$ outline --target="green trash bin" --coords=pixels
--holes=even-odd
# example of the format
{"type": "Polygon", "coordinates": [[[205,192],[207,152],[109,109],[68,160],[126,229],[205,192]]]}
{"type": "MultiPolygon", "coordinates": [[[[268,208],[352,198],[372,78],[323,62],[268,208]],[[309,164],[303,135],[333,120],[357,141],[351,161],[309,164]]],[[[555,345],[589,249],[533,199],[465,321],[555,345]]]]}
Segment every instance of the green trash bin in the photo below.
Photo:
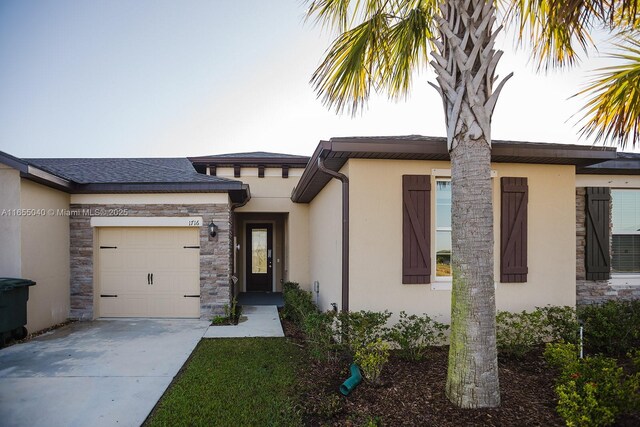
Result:
{"type": "Polygon", "coordinates": [[[29,291],[29,287],[37,284],[31,280],[16,278],[0,278],[0,346],[4,345],[8,337],[17,340],[27,337],[27,330],[25,326],[27,322],[27,304],[29,291]]]}

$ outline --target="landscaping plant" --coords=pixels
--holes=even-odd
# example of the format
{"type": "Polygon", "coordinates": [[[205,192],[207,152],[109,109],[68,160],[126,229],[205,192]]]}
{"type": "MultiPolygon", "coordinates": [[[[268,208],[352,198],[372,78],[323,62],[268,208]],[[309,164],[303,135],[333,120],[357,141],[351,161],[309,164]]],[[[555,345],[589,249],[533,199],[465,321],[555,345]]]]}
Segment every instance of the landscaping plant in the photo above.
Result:
{"type": "Polygon", "coordinates": [[[406,311],[401,311],[399,321],[391,327],[388,333],[389,339],[397,344],[400,349],[400,355],[407,359],[417,361],[423,358],[427,348],[430,346],[442,345],[445,338],[445,332],[450,326],[432,320],[426,313],[422,316],[412,315],[407,315],[406,311]]]}
{"type": "Polygon", "coordinates": [[[317,308],[313,303],[311,293],[300,289],[299,284],[295,282],[286,282],[283,286],[283,296],[284,300],[283,317],[301,326],[303,325],[304,320],[308,314],[317,312],[317,308]]]}
{"type": "Polygon", "coordinates": [[[612,356],[622,356],[636,348],[640,347],[640,300],[633,301],[609,301],[603,304],[585,306],[578,309],[578,316],[584,327],[584,340],[586,350],[592,353],[600,353],[612,356]]]}
{"type": "Polygon", "coordinates": [[[389,311],[385,310],[384,312],[365,311],[351,312],[342,312],[338,314],[338,320],[337,324],[338,330],[338,334],[346,348],[353,355],[359,349],[386,337],[388,333],[387,322],[391,315],[389,311]]]}
{"type": "Polygon", "coordinates": [[[328,361],[336,359],[340,347],[334,338],[334,323],[336,315],[333,311],[327,312],[313,312],[307,315],[303,322],[302,328],[305,334],[310,355],[315,359],[328,361]]]}
{"type": "Polygon", "coordinates": [[[548,344],[544,355],[548,363],[560,371],[554,391],[558,397],[557,412],[565,421],[568,426],[605,426],[610,425],[623,413],[637,408],[639,385],[639,372],[630,375],[626,375],[615,359],[599,355],[579,359],[578,355],[577,345],[564,343],[548,344]]]}
{"type": "Polygon", "coordinates": [[[383,368],[389,359],[389,344],[379,338],[374,341],[367,343],[356,350],[354,358],[354,362],[360,367],[365,378],[375,384],[380,383],[380,376],[383,368]]]}
{"type": "Polygon", "coordinates": [[[542,342],[543,338],[544,323],[543,314],[539,309],[532,312],[523,311],[519,313],[513,313],[506,311],[501,311],[497,313],[496,320],[496,336],[498,349],[501,354],[521,358],[542,342]]]}

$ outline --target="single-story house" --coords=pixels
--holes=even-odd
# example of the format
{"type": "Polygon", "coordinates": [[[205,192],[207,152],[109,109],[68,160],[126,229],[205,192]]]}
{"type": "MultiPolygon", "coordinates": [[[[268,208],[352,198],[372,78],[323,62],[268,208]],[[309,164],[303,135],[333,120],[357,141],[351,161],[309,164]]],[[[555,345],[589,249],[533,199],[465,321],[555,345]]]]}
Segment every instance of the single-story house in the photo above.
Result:
{"type": "MultiPolygon", "coordinates": [[[[445,138],[410,136],[388,137],[336,138],[320,142],[311,157],[259,152],[183,158],[21,159],[0,152],[0,276],[28,277],[39,283],[30,289],[28,329],[35,331],[69,318],[90,319],[101,317],[212,317],[241,292],[280,292],[285,281],[296,281],[311,292],[320,309],[333,308],[423,312],[449,320],[451,278],[450,165],[445,138]]],[[[611,298],[640,298],[640,155],[619,152],[614,148],[494,140],[492,152],[496,299],[499,310],[523,310],[545,305],[573,305],[599,302],[611,298]]]]}

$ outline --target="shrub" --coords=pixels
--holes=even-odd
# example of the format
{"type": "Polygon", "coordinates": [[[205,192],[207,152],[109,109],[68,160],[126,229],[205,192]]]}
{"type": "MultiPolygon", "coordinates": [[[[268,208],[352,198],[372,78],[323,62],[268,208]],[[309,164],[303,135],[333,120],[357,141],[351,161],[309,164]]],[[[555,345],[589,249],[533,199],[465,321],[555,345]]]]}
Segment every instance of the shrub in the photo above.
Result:
{"type": "Polygon", "coordinates": [[[380,378],[381,373],[384,366],[388,361],[389,357],[389,345],[378,338],[377,340],[370,342],[356,350],[354,358],[355,363],[360,367],[365,378],[373,383],[378,383],[380,378]]]}
{"type": "Polygon", "coordinates": [[[532,312],[513,313],[506,311],[501,311],[497,313],[496,320],[496,337],[497,347],[500,353],[518,358],[522,357],[543,341],[544,331],[544,323],[543,314],[539,309],[532,312]]]}
{"type": "Polygon", "coordinates": [[[321,360],[331,360],[335,359],[340,346],[334,341],[334,330],[335,312],[313,312],[307,315],[303,322],[303,330],[306,336],[309,351],[312,357],[321,360]]]}
{"type": "Polygon", "coordinates": [[[388,337],[400,347],[400,355],[410,360],[420,360],[424,355],[425,351],[428,346],[439,345],[443,343],[445,336],[444,332],[449,328],[449,326],[433,320],[426,314],[421,317],[414,315],[409,315],[405,312],[401,310],[399,321],[389,330],[388,337]]]}
{"type": "Polygon", "coordinates": [[[548,306],[543,308],[537,308],[531,312],[523,311],[519,313],[514,313],[503,311],[498,312],[496,319],[496,334],[498,350],[501,354],[520,358],[538,346],[550,342],[563,342],[578,343],[579,326],[574,309],[570,307],[548,306]]]}
{"type": "Polygon", "coordinates": [[[560,342],[573,343],[577,344],[579,340],[579,323],[576,315],[576,311],[573,307],[565,306],[548,306],[541,308],[536,308],[542,312],[544,324],[547,336],[542,338],[548,342],[560,342]]]}
{"type": "Polygon", "coordinates": [[[337,325],[338,329],[338,333],[342,340],[343,345],[353,354],[359,349],[378,340],[386,337],[388,330],[386,324],[391,314],[390,312],[385,310],[384,312],[363,311],[355,312],[342,312],[338,314],[338,320],[337,325]]]}
{"type": "Polygon", "coordinates": [[[578,311],[578,317],[584,325],[584,336],[585,348],[590,352],[616,356],[620,356],[629,352],[634,348],[640,346],[640,300],[634,301],[609,301],[600,305],[582,306],[578,311]]]}
{"type": "Polygon", "coordinates": [[[302,325],[307,315],[318,311],[313,303],[311,293],[300,289],[298,283],[292,282],[288,282],[283,285],[284,308],[283,306],[283,317],[292,321],[300,325],[302,325]]]}
{"type": "Polygon", "coordinates": [[[582,359],[578,359],[577,346],[570,344],[548,344],[545,353],[545,359],[551,365],[561,370],[555,389],[558,399],[557,411],[569,426],[603,426],[612,424],[618,415],[631,409],[637,403],[638,383],[638,373],[626,377],[622,369],[614,359],[599,355],[582,359]]]}

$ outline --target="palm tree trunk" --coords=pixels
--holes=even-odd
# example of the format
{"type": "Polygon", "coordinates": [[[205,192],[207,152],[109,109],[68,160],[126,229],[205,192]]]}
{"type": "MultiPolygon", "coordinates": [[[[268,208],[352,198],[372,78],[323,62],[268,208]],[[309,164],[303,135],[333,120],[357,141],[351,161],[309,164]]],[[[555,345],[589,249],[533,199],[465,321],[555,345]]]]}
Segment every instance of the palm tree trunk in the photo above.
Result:
{"type": "Polygon", "coordinates": [[[471,139],[462,135],[455,149],[451,151],[452,185],[452,253],[453,275],[450,347],[447,382],[447,396],[456,405],[465,408],[492,407],[499,406],[500,400],[496,346],[494,281],[492,188],[490,173],[490,145],[483,139],[471,139]]]}
{"type": "Polygon", "coordinates": [[[432,63],[438,75],[436,88],[441,94],[444,105],[452,174],[452,257],[453,275],[450,349],[446,390],[448,398],[456,405],[465,408],[496,407],[500,404],[495,328],[495,304],[493,244],[494,245],[491,170],[491,115],[505,78],[493,92],[494,74],[501,52],[492,50],[499,28],[494,32],[495,10],[492,3],[479,0],[445,0],[441,6],[442,16],[438,22],[441,39],[434,41],[439,52],[434,54],[432,63]]]}

